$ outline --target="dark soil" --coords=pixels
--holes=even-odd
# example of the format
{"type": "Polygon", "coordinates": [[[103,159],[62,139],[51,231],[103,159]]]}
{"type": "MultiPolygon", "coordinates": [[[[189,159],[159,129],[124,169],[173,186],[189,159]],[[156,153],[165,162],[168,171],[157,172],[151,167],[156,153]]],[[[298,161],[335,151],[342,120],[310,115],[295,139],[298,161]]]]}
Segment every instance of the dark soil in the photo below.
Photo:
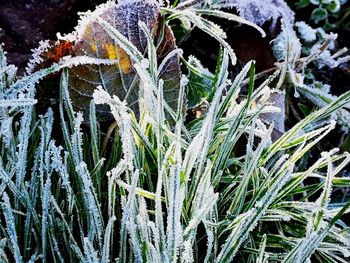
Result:
{"type": "Polygon", "coordinates": [[[72,31],[78,20],[78,12],[86,11],[90,9],[94,9],[95,5],[104,2],[103,0],[13,0],[0,0],[0,43],[4,43],[9,63],[14,64],[19,67],[19,73],[23,72],[26,66],[27,62],[31,55],[31,49],[38,47],[39,41],[47,39],[56,40],[56,32],[67,33],[72,31]]]}

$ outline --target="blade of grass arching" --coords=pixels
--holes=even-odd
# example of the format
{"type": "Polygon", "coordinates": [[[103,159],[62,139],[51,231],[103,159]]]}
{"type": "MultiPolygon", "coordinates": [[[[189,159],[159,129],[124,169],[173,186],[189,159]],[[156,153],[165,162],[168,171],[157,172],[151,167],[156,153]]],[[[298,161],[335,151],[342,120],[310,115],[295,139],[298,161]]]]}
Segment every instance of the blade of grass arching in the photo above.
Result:
{"type": "Polygon", "coordinates": [[[99,164],[101,163],[100,155],[99,151],[100,147],[99,137],[100,139],[99,129],[99,125],[96,119],[96,114],[94,101],[93,103],[93,99],[90,103],[89,121],[90,127],[90,134],[91,150],[94,164],[95,165],[93,166],[98,168],[96,170],[91,172],[95,187],[96,187],[97,195],[100,200],[101,194],[101,180],[102,182],[101,173],[101,168],[99,164]]]}
{"type": "Polygon", "coordinates": [[[109,220],[105,231],[104,234],[104,242],[102,252],[101,262],[110,262],[110,253],[111,248],[110,244],[112,243],[112,239],[113,225],[116,219],[115,216],[112,216],[109,220]]]}
{"type": "Polygon", "coordinates": [[[182,56],[181,55],[181,60],[186,67],[189,71],[194,73],[194,74],[199,76],[204,79],[207,79],[209,83],[214,81],[214,77],[209,72],[201,71],[198,69],[182,56]]]}
{"type": "Polygon", "coordinates": [[[9,197],[7,193],[3,193],[2,197],[3,201],[2,209],[5,220],[6,223],[8,236],[12,247],[12,251],[11,251],[16,262],[16,263],[20,263],[24,261],[20,252],[20,244],[19,244],[16,230],[16,226],[15,219],[13,214],[9,197]]]}
{"type": "MultiPolygon", "coordinates": [[[[327,129],[325,129],[324,133],[319,134],[315,139],[307,144],[306,143],[306,142],[300,146],[299,147],[289,159],[287,162],[290,162],[295,163],[306,153],[322,139],[334,128],[334,123],[332,122],[331,124],[327,126],[327,129]]],[[[286,186],[284,186],[281,192],[275,198],[274,202],[275,202],[279,201],[281,197],[281,193],[284,191],[286,186]]],[[[318,164],[316,162],[315,166],[316,168],[318,164]]],[[[280,168],[283,169],[283,168],[284,167],[280,168]]]]}
{"type": "Polygon", "coordinates": [[[201,30],[217,40],[227,51],[231,58],[233,66],[234,65],[235,65],[237,61],[236,55],[235,54],[231,47],[224,39],[226,37],[225,34],[220,27],[216,24],[197,15],[194,11],[190,10],[178,10],[166,8],[161,8],[161,12],[162,11],[171,15],[166,19],[168,20],[172,20],[178,18],[185,17],[201,30]]]}
{"type": "MultiPolygon", "coordinates": [[[[23,115],[20,121],[20,129],[18,135],[18,146],[16,165],[16,178],[15,180],[17,188],[21,191],[24,186],[24,180],[26,172],[27,164],[27,155],[29,143],[29,138],[33,113],[33,106],[27,106],[23,108],[23,115]]],[[[15,195],[14,209],[20,210],[19,201],[15,195]]],[[[18,219],[16,215],[16,223],[18,219]]]]}
{"type": "Polygon", "coordinates": [[[264,257],[265,259],[265,253],[267,237],[265,233],[262,238],[262,239],[259,250],[258,256],[256,260],[256,263],[263,263],[265,262],[264,257]]]}
{"type": "MultiPolygon", "coordinates": [[[[74,118],[74,112],[68,93],[68,72],[69,71],[65,70],[62,73],[60,83],[60,97],[59,102],[60,100],[59,106],[60,116],[61,126],[63,134],[64,141],[70,157],[69,159],[73,162],[72,159],[73,152],[71,142],[69,129],[65,120],[65,112],[67,113],[70,125],[71,123],[72,125],[74,118]],[[65,107],[66,111],[63,111],[65,107]]],[[[70,169],[74,171],[76,169],[70,169]]]]}
{"type": "MultiPolygon", "coordinates": [[[[29,193],[27,192],[26,188],[19,190],[16,185],[10,178],[11,178],[8,174],[4,169],[1,163],[0,164],[0,180],[7,184],[7,186],[14,196],[16,196],[18,201],[27,209],[28,213],[31,213],[33,218],[34,224],[37,231],[40,232],[40,222],[39,217],[36,210],[32,205],[29,193]]],[[[4,191],[3,196],[5,193],[4,191]]],[[[22,210],[17,210],[20,211],[22,210]]]]}
{"type": "Polygon", "coordinates": [[[56,72],[62,69],[59,64],[55,64],[51,66],[51,67],[37,71],[27,76],[25,76],[15,82],[15,83],[11,84],[9,88],[5,91],[5,95],[8,96],[14,95],[27,89],[28,87],[33,86],[46,76],[56,72]]]}
{"type": "Polygon", "coordinates": [[[222,74],[222,70],[225,68],[222,67],[223,61],[223,53],[222,46],[220,46],[220,47],[217,58],[216,67],[213,83],[212,85],[213,85],[211,93],[209,95],[208,100],[209,104],[213,99],[218,90],[219,86],[224,84],[227,78],[227,72],[226,74],[227,69],[225,69],[224,73],[225,74],[222,74]]]}
{"type": "Polygon", "coordinates": [[[203,15],[213,16],[226,19],[229,20],[238,22],[238,23],[247,25],[254,28],[255,29],[260,32],[261,36],[265,38],[266,34],[262,28],[253,23],[246,20],[239,16],[235,15],[231,13],[225,12],[219,10],[213,9],[200,9],[194,8],[196,9],[193,9],[196,14],[203,15]]]}
{"type": "Polygon", "coordinates": [[[350,102],[350,91],[343,94],[336,100],[327,106],[315,112],[310,114],[305,118],[298,123],[292,128],[288,131],[280,138],[273,144],[269,147],[261,161],[262,163],[266,162],[279,151],[283,148],[284,145],[288,144],[289,141],[307,126],[316,121],[321,120],[329,116],[334,112],[339,109],[343,107],[350,102]]]}
{"type": "Polygon", "coordinates": [[[236,77],[234,80],[233,84],[229,87],[228,92],[225,97],[221,103],[219,107],[218,116],[218,121],[222,116],[229,106],[229,104],[231,101],[236,99],[240,90],[240,87],[246,75],[250,72],[249,81],[250,83],[251,79],[251,75],[252,71],[255,66],[255,62],[251,61],[247,63],[236,77]]]}
{"type": "MultiPolygon", "coordinates": [[[[301,145],[295,152],[283,165],[278,171],[276,176],[274,176],[269,186],[263,195],[257,200],[260,200],[255,203],[255,207],[249,210],[244,214],[249,215],[243,219],[239,219],[242,221],[237,225],[235,227],[235,231],[232,232],[227,239],[218,257],[217,262],[224,262],[232,260],[234,256],[237,252],[242,243],[246,240],[247,236],[252,229],[254,229],[259,220],[264,214],[266,210],[275,200],[280,191],[290,179],[290,177],[294,168],[294,164],[311,148],[320,140],[327,134],[321,134],[313,141],[305,145],[301,145]]],[[[330,124],[328,132],[333,128],[330,124]]],[[[235,221],[231,224],[236,224],[235,221]]]]}
{"type": "Polygon", "coordinates": [[[11,84],[9,88],[5,91],[5,95],[9,97],[17,97],[17,94],[24,92],[30,87],[34,87],[36,83],[37,83],[44,78],[49,75],[58,72],[63,69],[74,66],[82,64],[89,64],[102,65],[107,64],[112,65],[118,62],[110,59],[103,59],[93,58],[85,56],[78,56],[76,57],[64,57],[58,62],[47,68],[39,70],[29,75],[23,77],[11,84]]]}
{"type": "Polygon", "coordinates": [[[157,53],[156,49],[153,43],[154,42],[147,26],[144,22],[140,21],[139,20],[138,26],[141,28],[145,35],[147,40],[147,44],[148,52],[147,52],[149,63],[148,71],[149,71],[151,77],[155,85],[157,83],[158,73],[157,53]]]}
{"type": "MultiPolygon", "coordinates": [[[[213,182],[216,186],[219,182],[221,177],[220,173],[225,167],[228,159],[232,152],[233,147],[238,139],[239,127],[242,123],[243,119],[245,116],[252,102],[251,97],[253,92],[254,82],[254,77],[255,67],[252,62],[250,70],[250,83],[249,83],[247,99],[242,109],[234,120],[226,134],[225,138],[213,163],[214,164],[213,169],[213,182]]],[[[244,132],[244,129],[241,131],[244,132]]],[[[248,123],[245,124],[248,125],[248,123]]]]}
{"type": "Polygon", "coordinates": [[[238,217],[233,221],[232,225],[235,225],[234,228],[228,237],[223,245],[216,261],[217,262],[232,262],[233,258],[236,254],[243,243],[247,238],[249,234],[256,226],[261,217],[264,215],[266,210],[272,202],[274,198],[282,187],[288,181],[291,174],[294,166],[294,162],[288,162],[285,166],[278,174],[268,190],[262,198],[257,202],[255,207],[249,210],[245,213],[238,217]]]}
{"type": "Polygon", "coordinates": [[[282,262],[285,263],[294,263],[297,258],[298,262],[305,262],[315,251],[331,229],[344,214],[350,207],[350,201],[348,201],[337,214],[333,217],[329,223],[325,224],[325,226],[316,231],[311,234],[309,238],[303,238],[285,257],[282,262]]]}
{"type": "MultiPolygon", "coordinates": [[[[306,178],[313,173],[314,169],[319,168],[321,164],[323,166],[325,161],[322,157],[319,161],[306,172],[298,178],[294,178],[289,182],[285,186],[278,195],[274,203],[281,201],[281,199],[286,197],[291,191],[295,190],[302,181],[306,178]]],[[[297,157],[295,152],[293,156],[295,162],[304,155],[307,151],[328,134],[333,127],[333,123],[324,127],[318,129],[318,132],[313,133],[313,135],[309,140],[316,138],[314,141],[303,148],[302,153],[298,153],[297,157]]],[[[268,181],[270,177],[267,177],[261,185],[259,190],[257,194],[253,198],[248,207],[252,207],[254,203],[269,187],[268,181]]],[[[274,164],[274,166],[270,172],[270,174],[273,174],[275,170],[279,168],[283,163],[279,161],[285,161],[282,157],[278,162],[274,164]]]]}
{"type": "Polygon", "coordinates": [[[247,154],[246,152],[244,167],[242,171],[243,175],[242,176],[242,180],[239,184],[235,190],[235,194],[231,201],[232,202],[230,207],[228,210],[229,214],[238,215],[242,213],[243,205],[245,201],[247,193],[247,187],[252,178],[253,175],[259,167],[259,160],[263,151],[270,142],[271,141],[270,136],[272,132],[273,127],[271,126],[269,130],[268,134],[257,147],[257,149],[253,152],[253,147],[255,132],[255,121],[253,121],[252,127],[249,136],[247,146],[247,154]]]}
{"type": "Polygon", "coordinates": [[[51,201],[53,209],[55,209],[62,221],[62,226],[63,224],[64,228],[68,234],[69,238],[69,245],[75,248],[71,250],[74,251],[77,258],[83,262],[84,262],[84,258],[82,252],[79,247],[80,247],[75,239],[75,238],[71,230],[71,226],[70,225],[67,221],[57,202],[54,198],[55,197],[51,196],[51,201]]]}
{"type": "MultiPolygon", "coordinates": [[[[280,200],[284,198],[292,191],[297,188],[298,185],[308,177],[314,173],[314,171],[318,169],[323,166],[323,162],[325,161],[325,157],[322,157],[306,171],[293,180],[290,181],[277,196],[275,202],[279,202],[280,200]]],[[[345,159],[339,165],[334,172],[339,173],[346,165],[350,160],[349,153],[344,154],[340,156],[345,159]]],[[[328,132],[321,136],[324,137],[328,132]]]]}
{"type": "Polygon", "coordinates": [[[227,71],[229,60],[228,51],[224,48],[222,63],[217,79],[223,83],[217,83],[218,89],[213,100],[212,104],[209,109],[208,113],[204,120],[201,128],[199,132],[192,141],[187,150],[184,158],[183,165],[183,169],[186,183],[191,174],[193,168],[195,168],[195,172],[191,179],[191,183],[186,197],[185,206],[185,214],[188,214],[193,198],[202,174],[204,170],[207,160],[208,153],[213,135],[216,122],[216,117],[223,89],[224,89],[227,75],[227,71]]]}

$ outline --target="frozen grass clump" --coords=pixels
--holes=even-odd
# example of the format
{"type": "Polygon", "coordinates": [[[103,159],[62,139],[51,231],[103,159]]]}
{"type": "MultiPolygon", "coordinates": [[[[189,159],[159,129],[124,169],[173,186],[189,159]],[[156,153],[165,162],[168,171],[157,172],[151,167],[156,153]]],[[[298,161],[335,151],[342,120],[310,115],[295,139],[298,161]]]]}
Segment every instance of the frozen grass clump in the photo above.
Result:
{"type": "MultiPolygon", "coordinates": [[[[343,173],[350,160],[350,153],[329,149],[309,163],[301,165],[303,158],[335,128],[334,115],[339,113],[350,103],[350,91],[336,97],[322,97],[326,102],[316,111],[312,112],[276,140],[272,140],[273,125],[263,122],[262,115],[281,111],[267,98],[284,77],[298,69],[291,66],[300,57],[300,45],[291,45],[288,31],[280,41],[291,54],[281,52],[280,68],[258,86],[255,80],[255,62],[248,62],[234,79],[229,78],[228,68],[235,62],[235,55],[217,31],[212,34],[222,45],[215,74],[209,74],[198,62],[192,70],[199,68],[198,76],[209,79],[201,83],[211,83],[208,99],[209,109],[202,117],[185,125],[183,108],[189,81],[184,76],[179,82],[178,108],[174,110],[167,104],[163,92],[163,81],[159,76],[162,66],[156,59],[156,50],[150,33],[142,22],[138,24],[147,37],[147,53],[136,56],[135,69],[140,79],[139,117],[137,118],[126,102],[96,86],[88,117],[74,110],[68,88],[69,76],[67,66],[77,63],[113,63],[89,58],[66,58],[48,69],[37,71],[18,80],[14,77],[14,68],[6,63],[4,52],[0,50],[0,113],[0,193],[1,197],[0,236],[0,260],[7,262],[180,262],[304,262],[313,261],[324,262],[346,261],[350,254],[349,227],[343,217],[350,209],[350,200],[333,200],[333,189],[349,187],[350,181],[343,173]],[[39,117],[36,113],[35,87],[38,80],[62,69],[58,115],[51,108],[39,117]],[[104,136],[96,117],[95,103],[108,105],[118,127],[105,152],[101,152],[104,136]],[[242,87],[247,87],[247,97],[237,100],[242,87]],[[84,117],[89,119],[88,127],[83,125],[84,117]]],[[[211,24],[197,14],[222,14],[217,12],[164,9],[166,13],[188,19],[210,35],[211,24]]],[[[126,39],[111,30],[111,36],[118,45],[126,39]]],[[[126,41],[125,46],[129,54],[136,53],[136,46],[126,41]]],[[[112,26],[95,17],[108,30],[112,26]]]]}

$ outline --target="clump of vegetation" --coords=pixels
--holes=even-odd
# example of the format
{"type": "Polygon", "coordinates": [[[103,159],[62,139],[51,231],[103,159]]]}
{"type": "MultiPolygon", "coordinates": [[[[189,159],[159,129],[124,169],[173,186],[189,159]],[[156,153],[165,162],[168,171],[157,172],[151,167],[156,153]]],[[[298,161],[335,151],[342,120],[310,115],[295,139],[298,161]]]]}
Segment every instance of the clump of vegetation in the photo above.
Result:
{"type": "MultiPolygon", "coordinates": [[[[113,8],[130,8],[136,3],[127,1],[117,4],[110,1],[95,11],[84,14],[76,32],[66,37],[65,42],[82,34],[91,48],[95,42],[102,48],[107,38],[109,44],[105,56],[91,56],[83,49],[62,58],[46,68],[31,66],[31,72],[24,76],[16,76],[16,66],[7,64],[5,52],[0,47],[0,185],[1,205],[0,228],[0,258],[2,262],[290,262],[346,262],[350,255],[349,223],[344,216],[350,209],[350,199],[336,197],[334,190],[349,188],[350,179],[345,172],[350,160],[350,154],[336,149],[328,149],[310,158],[310,152],[340,123],[348,133],[347,121],[350,90],[336,97],[318,85],[315,78],[306,78],[308,67],[335,67],[348,61],[345,50],[331,54],[329,48],[336,41],[334,36],[293,21],[283,20],[280,33],[272,44],[277,60],[276,67],[265,72],[255,72],[255,61],[250,61],[231,79],[229,69],[236,65],[236,55],[225,39],[225,32],[208,17],[219,17],[250,26],[265,35],[260,27],[230,11],[213,10],[214,3],[181,2],[167,7],[152,2],[157,8],[160,29],[170,30],[166,25],[180,21],[184,29],[198,28],[221,43],[215,72],[210,72],[196,57],[184,58],[180,49],[171,44],[171,50],[159,60],[159,39],[162,35],[142,20],[129,26],[141,36],[135,40],[132,34],[126,36],[113,22],[113,8]],[[36,97],[37,83],[56,72],[60,73],[60,87],[58,103],[39,115],[36,107],[41,101],[36,97]],[[283,106],[290,89],[317,105],[285,132],[284,121],[288,116],[283,106]],[[179,69],[179,57],[182,61],[184,75],[172,79],[176,96],[175,103],[166,96],[164,70],[170,64],[179,69]],[[77,102],[79,97],[72,98],[72,90],[79,92],[79,86],[73,86],[72,79],[93,74],[99,79],[93,92],[82,90],[84,102],[77,102]],[[126,99],[109,92],[107,85],[115,85],[114,90],[123,89],[124,95],[136,85],[138,92],[137,108],[130,106],[126,99]],[[106,131],[97,111],[102,104],[116,122],[106,131]],[[188,104],[194,109],[203,103],[208,107],[189,122],[184,111],[188,104]],[[123,82],[123,58],[131,62],[133,81],[123,82]],[[116,67],[122,84],[112,82],[108,72],[116,67]],[[99,26],[99,36],[89,37],[84,29],[99,26]],[[142,41],[144,50],[137,46],[138,41],[142,41]],[[316,37],[305,34],[309,29],[316,37]],[[80,112],[79,103],[86,105],[80,112]],[[107,15],[102,11],[111,8],[107,15]]],[[[34,63],[41,64],[50,47],[43,43],[46,48],[38,49],[34,63]]],[[[227,3],[215,3],[216,7],[228,7],[227,3]]],[[[142,8],[142,1],[136,6],[142,8]]]]}

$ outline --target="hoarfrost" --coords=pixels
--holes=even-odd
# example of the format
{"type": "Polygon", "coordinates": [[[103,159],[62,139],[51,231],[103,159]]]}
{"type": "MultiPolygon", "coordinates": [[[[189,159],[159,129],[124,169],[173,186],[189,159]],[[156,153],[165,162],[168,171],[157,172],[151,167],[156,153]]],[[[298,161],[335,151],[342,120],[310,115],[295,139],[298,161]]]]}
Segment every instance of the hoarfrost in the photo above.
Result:
{"type": "Polygon", "coordinates": [[[273,41],[273,49],[275,56],[278,61],[282,61],[286,59],[287,59],[289,63],[295,62],[295,60],[299,58],[301,54],[301,45],[299,40],[296,34],[291,25],[287,23],[283,20],[282,23],[282,31],[278,37],[274,40],[273,41]]]}
{"type": "MultiPolygon", "coordinates": [[[[347,62],[350,61],[350,55],[344,56],[340,56],[338,55],[339,53],[332,54],[330,50],[326,49],[319,53],[319,54],[315,59],[315,63],[320,70],[324,67],[335,68],[339,66],[339,65],[347,62]]],[[[320,44],[315,44],[311,49],[311,53],[317,54],[319,50],[322,50],[322,45],[320,44]]],[[[347,49],[343,49],[342,53],[346,53],[347,49]]]]}
{"type": "Polygon", "coordinates": [[[120,135],[122,139],[123,145],[122,150],[123,148],[124,159],[130,171],[134,170],[133,169],[134,149],[134,141],[131,128],[132,122],[130,115],[129,116],[127,105],[125,101],[121,101],[118,97],[114,95],[113,98],[109,95],[110,94],[101,87],[103,86],[100,86],[94,91],[93,96],[96,104],[107,104],[111,107],[111,112],[117,122],[118,126],[120,130],[120,135]]]}
{"type": "Polygon", "coordinates": [[[266,22],[272,21],[272,26],[274,26],[279,18],[283,18],[287,23],[294,24],[294,13],[285,2],[284,0],[267,0],[263,1],[259,0],[209,0],[208,2],[212,5],[217,8],[230,8],[235,7],[238,11],[240,15],[247,20],[261,26],[266,22]]]}
{"type": "Polygon", "coordinates": [[[98,86],[93,94],[93,98],[95,103],[98,104],[103,104],[108,103],[111,98],[110,94],[105,90],[104,90],[102,86],[98,86]]]}
{"type": "Polygon", "coordinates": [[[3,213],[7,227],[7,231],[9,238],[10,241],[14,251],[14,255],[16,262],[23,262],[23,259],[21,255],[19,246],[18,245],[18,240],[16,230],[16,225],[10,202],[9,197],[6,192],[2,194],[3,203],[2,205],[3,209],[3,213]]]}
{"type": "Polygon", "coordinates": [[[303,21],[299,21],[301,22],[296,22],[295,25],[296,26],[301,37],[301,38],[307,42],[311,42],[316,40],[317,36],[316,37],[317,31],[318,30],[314,29],[303,21]]]}
{"type": "Polygon", "coordinates": [[[32,57],[29,61],[28,66],[27,64],[26,70],[27,74],[32,74],[36,66],[43,62],[43,56],[42,58],[43,53],[48,51],[52,46],[50,45],[49,40],[44,40],[46,41],[40,41],[39,44],[38,48],[30,50],[32,51],[32,57]]]}
{"type": "Polygon", "coordinates": [[[183,245],[183,251],[181,259],[181,262],[188,263],[193,263],[194,261],[193,255],[193,251],[191,242],[186,240],[183,245]]]}

